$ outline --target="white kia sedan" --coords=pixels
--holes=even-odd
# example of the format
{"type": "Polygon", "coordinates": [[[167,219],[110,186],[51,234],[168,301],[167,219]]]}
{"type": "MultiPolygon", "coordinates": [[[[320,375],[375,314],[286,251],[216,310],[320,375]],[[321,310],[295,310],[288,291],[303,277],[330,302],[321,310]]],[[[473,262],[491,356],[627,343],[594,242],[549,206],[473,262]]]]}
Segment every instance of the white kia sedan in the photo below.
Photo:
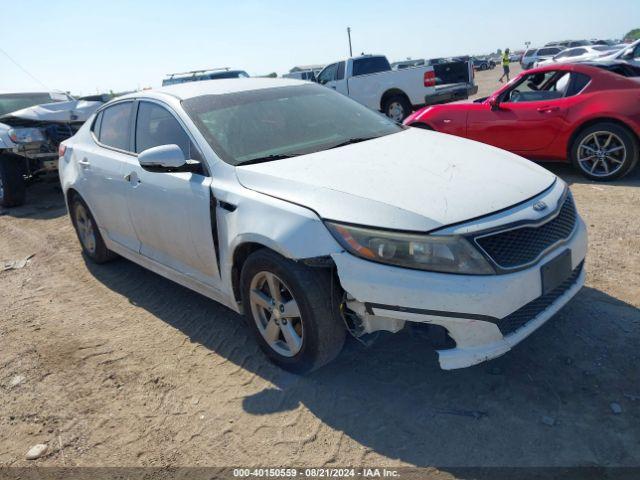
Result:
{"type": "Polygon", "coordinates": [[[85,254],[98,264],[122,256],[246,315],[262,349],[278,366],[296,372],[307,372],[330,361],[340,352],[347,334],[364,338],[377,331],[397,332],[411,325],[424,328],[436,342],[441,367],[447,370],[469,366],[504,354],[553,316],[583,286],[587,234],[566,183],[546,170],[509,152],[452,136],[402,126],[332,90],[302,81],[275,79],[232,79],[189,83],[123,96],[103,106],[60,150],[60,178],[73,224],[85,254]]]}

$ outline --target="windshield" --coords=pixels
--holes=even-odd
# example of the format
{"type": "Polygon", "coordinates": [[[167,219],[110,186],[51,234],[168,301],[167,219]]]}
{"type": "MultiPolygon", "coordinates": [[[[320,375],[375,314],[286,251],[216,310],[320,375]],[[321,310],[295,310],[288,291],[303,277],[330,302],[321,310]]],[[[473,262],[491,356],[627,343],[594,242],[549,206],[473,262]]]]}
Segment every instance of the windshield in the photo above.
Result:
{"type": "Polygon", "coordinates": [[[0,116],[36,105],[53,102],[53,101],[49,93],[18,93],[14,94],[4,94],[0,95],[0,116]]]}
{"type": "Polygon", "coordinates": [[[226,162],[235,165],[260,161],[268,161],[320,151],[348,143],[354,143],[399,132],[404,128],[387,118],[332,90],[316,85],[304,85],[254,90],[218,95],[204,95],[183,101],[183,106],[217,154],[226,162]]]}

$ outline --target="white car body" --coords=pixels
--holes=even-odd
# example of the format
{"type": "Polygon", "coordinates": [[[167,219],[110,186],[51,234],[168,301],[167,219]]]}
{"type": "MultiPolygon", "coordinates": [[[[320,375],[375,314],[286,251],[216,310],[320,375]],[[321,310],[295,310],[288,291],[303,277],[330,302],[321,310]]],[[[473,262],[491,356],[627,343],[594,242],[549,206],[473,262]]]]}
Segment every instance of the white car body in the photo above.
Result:
{"type": "Polygon", "coordinates": [[[625,45],[619,50],[609,55],[598,58],[599,61],[608,61],[623,60],[628,62],[636,66],[640,66],[640,40],[636,40],[636,41],[629,45],[625,45]]]}
{"type": "Polygon", "coordinates": [[[618,48],[607,46],[581,46],[567,49],[550,58],[534,62],[534,67],[539,67],[557,64],[573,63],[598,59],[598,58],[608,56],[607,52],[611,53],[613,52],[618,53],[618,48]]]}
{"type": "Polygon", "coordinates": [[[354,62],[370,57],[374,58],[380,56],[365,56],[345,59],[328,65],[318,75],[319,79],[324,71],[337,63],[344,63],[344,75],[340,78],[327,82],[325,86],[332,88],[342,94],[350,97],[373,110],[383,110],[383,96],[390,91],[398,91],[406,95],[412,105],[424,105],[425,97],[435,93],[435,75],[431,86],[425,86],[425,73],[434,71],[432,66],[418,66],[406,69],[381,71],[363,75],[353,75],[354,62]]]}
{"type": "Polygon", "coordinates": [[[436,63],[434,59],[407,68],[393,69],[384,55],[364,55],[357,57],[353,57],[329,64],[317,75],[316,81],[346,96],[375,111],[381,111],[396,121],[401,121],[409,115],[413,109],[429,104],[443,103],[465,99],[477,92],[477,87],[474,82],[473,63],[468,61],[447,62],[443,60],[436,63]],[[360,65],[376,61],[380,62],[377,69],[363,68],[358,71],[360,65]]]}
{"type": "Polygon", "coordinates": [[[256,244],[301,263],[321,258],[330,258],[350,309],[362,320],[366,333],[381,330],[395,332],[411,322],[444,326],[456,347],[439,351],[440,366],[445,369],[466,367],[503,354],[549,319],[579,291],[584,281],[582,266],[587,250],[586,227],[577,214],[569,235],[526,266],[492,275],[466,275],[409,269],[365,260],[346,251],[327,228],[325,220],[407,232],[429,232],[433,235],[468,235],[551,222],[560,214],[561,202],[572,202],[567,185],[550,172],[511,153],[468,140],[412,128],[376,139],[287,159],[243,166],[231,166],[213,149],[180,102],[211,93],[217,95],[307,84],[296,80],[244,79],[193,83],[131,94],[108,104],[102,110],[123,101],[142,100],[158,104],[172,112],[202,154],[208,175],[151,172],[142,168],[136,155],[104,147],[92,135],[92,119],[73,137],[65,142],[66,150],[58,165],[65,198],[73,191],[82,197],[93,213],[107,248],[157,273],[213,299],[238,312],[243,312],[233,274],[235,253],[245,244],[256,244]],[[500,321],[543,297],[541,266],[568,254],[573,277],[560,295],[515,330],[503,334],[500,321]]]}

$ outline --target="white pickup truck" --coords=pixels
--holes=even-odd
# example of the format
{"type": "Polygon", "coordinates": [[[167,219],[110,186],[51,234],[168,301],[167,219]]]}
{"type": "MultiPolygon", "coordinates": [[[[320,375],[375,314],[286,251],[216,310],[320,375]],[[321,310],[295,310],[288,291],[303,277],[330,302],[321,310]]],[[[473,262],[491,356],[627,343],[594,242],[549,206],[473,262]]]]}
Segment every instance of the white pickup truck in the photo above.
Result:
{"type": "Polygon", "coordinates": [[[381,55],[364,55],[350,58],[327,65],[317,76],[317,82],[350,97],[369,108],[380,111],[397,121],[403,121],[414,109],[427,105],[465,99],[478,91],[474,81],[473,67],[470,62],[465,60],[429,66],[418,66],[393,71],[387,58],[381,55]]]}

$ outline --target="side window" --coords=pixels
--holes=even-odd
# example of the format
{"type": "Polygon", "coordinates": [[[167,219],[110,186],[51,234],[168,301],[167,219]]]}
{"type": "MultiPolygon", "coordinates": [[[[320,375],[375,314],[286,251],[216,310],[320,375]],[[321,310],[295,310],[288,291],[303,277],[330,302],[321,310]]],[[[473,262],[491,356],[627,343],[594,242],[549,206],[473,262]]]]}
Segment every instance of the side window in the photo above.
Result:
{"type": "Polygon", "coordinates": [[[591,79],[588,75],[576,72],[571,72],[571,82],[567,91],[566,92],[565,97],[573,96],[581,92],[587,85],[591,79]]]}
{"type": "Polygon", "coordinates": [[[182,127],[175,118],[166,108],[150,102],[142,102],[139,103],[136,125],[135,146],[136,153],[139,153],[147,149],[161,145],[174,144],[178,145],[182,150],[186,159],[191,159],[200,160],[197,150],[192,144],[188,136],[182,127]]]}
{"type": "Polygon", "coordinates": [[[571,57],[583,55],[583,54],[587,53],[587,50],[583,48],[577,48],[571,53],[571,57]]]}
{"type": "Polygon", "coordinates": [[[338,64],[336,79],[337,80],[342,80],[344,79],[345,67],[345,62],[343,61],[338,64]]]}
{"type": "Polygon", "coordinates": [[[332,64],[326,67],[320,73],[318,77],[318,83],[322,84],[326,84],[328,82],[333,81],[336,79],[338,64],[332,64]]]}
{"type": "Polygon", "coordinates": [[[504,94],[504,101],[516,103],[536,101],[549,100],[562,96],[555,91],[551,91],[552,87],[556,87],[554,78],[558,72],[555,71],[544,72],[526,75],[516,84],[504,94]]]}
{"type": "Polygon", "coordinates": [[[133,102],[124,102],[109,107],[102,111],[102,115],[99,133],[99,141],[105,145],[123,150],[129,150],[130,132],[130,127],[132,108],[133,102]]]}
{"type": "Polygon", "coordinates": [[[103,112],[101,111],[97,116],[95,120],[91,129],[91,130],[96,138],[99,139],[100,134],[100,130],[102,119],[103,112]]]}
{"type": "Polygon", "coordinates": [[[364,57],[366,58],[361,58],[353,62],[353,71],[352,76],[356,76],[370,74],[390,70],[390,66],[388,62],[385,57],[364,57]]]}

